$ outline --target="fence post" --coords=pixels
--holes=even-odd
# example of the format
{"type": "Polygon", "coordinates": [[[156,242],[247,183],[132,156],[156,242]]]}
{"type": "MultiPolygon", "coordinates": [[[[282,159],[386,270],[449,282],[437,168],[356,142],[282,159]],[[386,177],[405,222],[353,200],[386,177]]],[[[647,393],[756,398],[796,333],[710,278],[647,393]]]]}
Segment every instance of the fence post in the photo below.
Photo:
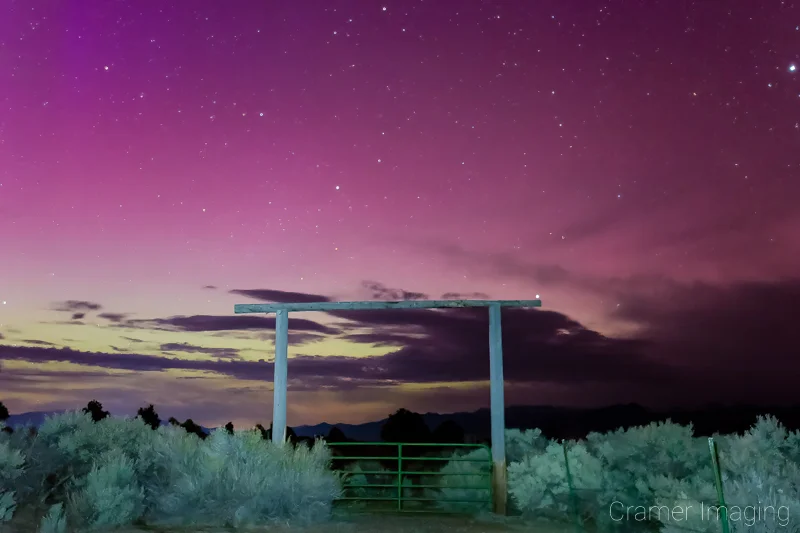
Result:
{"type": "Polygon", "coordinates": [[[273,417],[272,442],[285,445],[286,439],[287,415],[287,388],[288,366],[288,310],[281,309],[276,312],[275,339],[275,356],[274,367],[273,417]]]}
{"type": "Polygon", "coordinates": [[[708,440],[712,461],[712,465],[714,473],[718,503],[720,507],[722,523],[722,533],[730,533],[728,518],[727,507],[725,502],[724,495],[721,472],[719,461],[719,457],[717,445],[712,436],[708,440]]]}
{"type": "Polygon", "coordinates": [[[566,475],[569,493],[570,502],[575,515],[576,525],[576,532],[579,533],[582,531],[582,525],[579,513],[573,481],[569,464],[568,456],[567,443],[566,441],[562,441],[562,446],[565,465],[566,475]]]}
{"type": "Polygon", "coordinates": [[[402,452],[403,444],[398,442],[398,479],[397,481],[398,485],[397,500],[398,511],[402,511],[402,494],[403,489],[402,482],[402,452]]]}
{"type": "Polygon", "coordinates": [[[505,448],[505,411],[504,388],[501,308],[500,304],[490,304],[489,309],[490,386],[491,447],[493,465],[492,473],[494,508],[496,514],[505,515],[507,502],[507,474],[505,448]]]}

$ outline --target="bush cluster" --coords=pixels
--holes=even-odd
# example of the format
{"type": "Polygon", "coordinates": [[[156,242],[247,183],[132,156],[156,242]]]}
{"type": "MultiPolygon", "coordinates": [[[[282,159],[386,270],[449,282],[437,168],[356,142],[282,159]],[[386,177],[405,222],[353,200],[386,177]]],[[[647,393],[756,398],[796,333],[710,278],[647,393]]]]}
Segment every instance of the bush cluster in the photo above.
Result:
{"type": "MultiPolygon", "coordinates": [[[[328,518],[333,502],[348,488],[347,495],[394,500],[396,475],[384,470],[379,461],[348,464],[341,475],[331,470],[332,455],[324,442],[281,446],[269,441],[271,431],[260,426],[250,431],[234,431],[232,423],[209,434],[191,421],[161,425],[151,405],[134,419],[115,418],[92,403],[86,409],[48,418],[38,431],[28,427],[9,432],[0,420],[0,524],[35,520],[40,533],[107,530],[128,525],[240,527],[289,520],[306,524],[328,518]],[[377,483],[385,488],[366,488],[356,486],[377,483]]],[[[527,516],[577,522],[599,530],[716,533],[722,529],[709,440],[693,436],[693,427],[664,422],[605,433],[593,433],[578,441],[556,441],[545,438],[539,430],[508,430],[505,438],[511,508],[527,516]]],[[[800,533],[800,432],[789,432],[773,417],[761,417],[745,434],[715,435],[731,533],[800,533]]],[[[491,471],[488,448],[442,453],[434,451],[422,455],[446,459],[442,462],[409,458],[405,470],[438,470],[439,476],[407,475],[402,481],[404,497],[431,497],[442,511],[483,510],[491,495],[488,481],[491,471]]]]}
{"type": "MultiPolygon", "coordinates": [[[[550,442],[543,448],[539,440],[509,464],[509,490],[512,501],[519,510],[530,516],[576,520],[601,530],[630,531],[659,530],[665,533],[697,532],[720,533],[723,514],[717,510],[719,505],[708,438],[694,437],[692,427],[665,422],[602,434],[592,433],[584,441],[550,442]],[[568,483],[567,463],[572,483],[572,491],[568,483]]],[[[745,435],[715,435],[731,533],[771,533],[800,531],[800,434],[787,432],[774,417],[761,417],[745,435]]]]}
{"type": "MultiPolygon", "coordinates": [[[[662,422],[605,433],[593,433],[579,441],[556,441],[545,438],[538,429],[523,431],[513,429],[506,432],[506,448],[510,502],[512,509],[529,517],[574,522],[597,530],[620,531],[660,531],[664,533],[720,533],[722,520],[708,439],[693,436],[693,426],[662,422]]],[[[789,432],[773,417],[760,417],[749,431],[741,435],[715,435],[731,533],[800,533],[800,432],[789,432]]],[[[440,499],[439,507],[453,511],[470,509],[470,505],[447,500],[488,499],[488,491],[468,489],[486,482],[489,471],[485,463],[450,461],[441,470],[442,476],[437,478],[438,488],[428,492],[427,496],[440,499]]],[[[476,450],[469,453],[476,458],[486,454],[486,450],[476,450]]]]}
{"type": "Polygon", "coordinates": [[[66,531],[105,530],[133,524],[238,527],[289,520],[306,523],[324,519],[329,515],[332,503],[341,493],[341,480],[330,468],[331,455],[323,443],[313,446],[280,446],[264,440],[260,432],[216,430],[203,440],[182,426],[164,425],[156,428],[141,418],[125,419],[105,416],[101,410],[67,413],[48,418],[37,431],[29,427],[12,433],[0,432],[0,521],[16,520],[16,516],[37,517],[42,533],[61,533],[66,531]]]}

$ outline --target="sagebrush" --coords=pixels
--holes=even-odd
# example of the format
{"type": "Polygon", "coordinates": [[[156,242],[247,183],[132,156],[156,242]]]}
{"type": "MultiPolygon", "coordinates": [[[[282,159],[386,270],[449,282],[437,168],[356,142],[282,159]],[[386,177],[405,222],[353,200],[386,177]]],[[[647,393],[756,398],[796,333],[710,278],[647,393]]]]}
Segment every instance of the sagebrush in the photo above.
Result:
{"type": "MultiPolygon", "coordinates": [[[[509,466],[509,491],[515,506],[528,515],[580,522],[604,530],[660,530],[665,533],[684,533],[688,530],[705,533],[720,533],[722,516],[718,511],[719,504],[708,438],[693,437],[692,427],[664,422],[602,434],[594,433],[579,442],[550,442],[543,450],[538,442],[509,466]],[[572,487],[567,476],[567,463],[571,474],[572,487]]],[[[760,417],[750,431],[742,435],[715,435],[731,533],[771,533],[800,531],[796,517],[800,517],[800,433],[787,431],[774,417],[760,417]]]]}
{"type": "Polygon", "coordinates": [[[233,434],[219,429],[203,441],[179,427],[163,426],[154,430],[140,419],[105,418],[95,422],[90,414],[75,411],[48,418],[37,431],[24,428],[0,437],[0,519],[12,520],[16,510],[24,508],[41,520],[40,531],[47,532],[105,530],[132,524],[197,525],[237,527],[283,521],[306,523],[322,520],[329,516],[333,500],[341,494],[341,480],[330,468],[331,457],[328,448],[319,441],[313,448],[303,445],[297,447],[277,445],[263,439],[259,431],[244,431],[233,434]]]}

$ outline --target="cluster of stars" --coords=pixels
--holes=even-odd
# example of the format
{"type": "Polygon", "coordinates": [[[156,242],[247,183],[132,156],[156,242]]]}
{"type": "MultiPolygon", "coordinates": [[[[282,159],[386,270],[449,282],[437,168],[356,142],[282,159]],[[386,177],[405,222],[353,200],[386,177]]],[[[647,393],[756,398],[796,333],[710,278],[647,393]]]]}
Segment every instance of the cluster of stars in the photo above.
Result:
{"type": "Polygon", "coordinates": [[[133,224],[178,224],[185,244],[216,233],[259,246],[278,238],[282,249],[308,239],[321,249],[340,248],[345,234],[350,250],[387,232],[426,233],[452,224],[458,239],[476,235],[476,246],[518,251],[551,247],[559,253],[578,254],[581,219],[609,218],[676,197],[680,220],[690,220],[679,203],[686,190],[713,197],[719,190],[715,178],[756,204],[768,203],[767,179],[782,180],[800,165],[791,151],[780,150],[771,137],[799,131],[797,53],[782,45],[790,36],[759,30],[778,20],[769,10],[735,13],[720,6],[694,4],[681,13],[656,4],[560,8],[517,3],[458,6],[422,2],[397,8],[378,4],[357,12],[339,7],[303,7],[281,19],[231,6],[231,17],[198,9],[189,16],[171,8],[119,15],[110,6],[101,26],[89,29],[34,10],[19,27],[50,39],[2,43],[16,60],[7,77],[6,120],[0,126],[7,197],[54,189],[54,175],[86,175],[86,188],[62,191],[69,205],[79,204],[84,190],[94,190],[91,205],[61,212],[60,202],[50,211],[63,232],[81,216],[101,222],[89,227],[110,236],[133,224]],[[712,35],[697,31],[699,19],[719,19],[720,31],[712,35]],[[38,71],[64,84],[57,90],[30,82],[38,71]],[[742,153],[741,162],[730,169],[713,161],[742,153]],[[775,161],[774,179],[765,175],[761,161],[775,161]],[[57,41],[68,60],[56,60],[51,51],[57,41]],[[628,20],[650,21],[634,28],[628,20]],[[112,216],[108,206],[126,211],[112,216]],[[184,35],[179,47],[171,35],[184,35]],[[753,30],[742,38],[742,24],[753,30]],[[735,188],[746,180],[746,193],[735,188]]]}

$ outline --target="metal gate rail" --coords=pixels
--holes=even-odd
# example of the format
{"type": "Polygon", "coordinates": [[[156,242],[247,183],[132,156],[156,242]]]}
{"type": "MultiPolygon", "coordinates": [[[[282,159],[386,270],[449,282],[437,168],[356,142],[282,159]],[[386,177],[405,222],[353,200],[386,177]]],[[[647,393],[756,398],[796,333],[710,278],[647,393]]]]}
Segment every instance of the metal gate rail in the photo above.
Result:
{"type": "Polygon", "coordinates": [[[344,495],[336,501],[387,502],[396,502],[396,510],[404,512],[449,512],[475,511],[478,506],[492,507],[492,464],[490,447],[482,444],[401,443],[371,442],[333,442],[327,444],[332,450],[340,447],[361,448],[386,448],[388,453],[376,455],[334,455],[333,463],[345,461],[384,461],[396,462],[396,470],[359,470],[350,472],[334,466],[333,470],[343,472],[347,475],[382,476],[394,478],[392,483],[344,483],[344,495]],[[443,489],[486,491],[486,498],[462,499],[452,499],[432,497],[409,497],[404,495],[405,489],[443,489]],[[424,483],[404,486],[403,482],[409,476],[443,477],[454,476],[469,476],[482,478],[482,484],[448,487],[433,483],[424,483]],[[485,458],[472,458],[460,456],[409,456],[403,454],[410,449],[426,448],[441,449],[451,448],[467,450],[486,449],[485,458]],[[437,461],[445,464],[451,461],[471,462],[486,465],[484,469],[479,468],[470,472],[442,472],[438,469],[434,470],[424,470],[414,463],[420,462],[427,463],[437,461]],[[348,495],[354,489],[394,489],[392,496],[348,495]],[[462,504],[457,506],[445,505],[432,509],[410,509],[405,506],[405,502],[426,502],[436,504],[462,504]],[[406,465],[417,466],[416,470],[405,470],[406,465]],[[462,508],[462,511],[452,511],[454,507],[462,508]]]}

